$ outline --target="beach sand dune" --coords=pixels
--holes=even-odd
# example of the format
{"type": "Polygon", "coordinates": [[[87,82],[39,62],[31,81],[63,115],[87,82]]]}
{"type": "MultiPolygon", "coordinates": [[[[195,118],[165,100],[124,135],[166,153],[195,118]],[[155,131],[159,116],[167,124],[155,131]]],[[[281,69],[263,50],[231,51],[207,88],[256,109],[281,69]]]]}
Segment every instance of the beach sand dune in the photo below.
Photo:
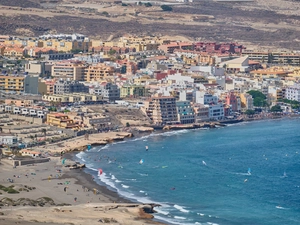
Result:
{"type": "MultiPolygon", "coordinates": [[[[62,165],[61,157],[52,157],[50,162],[32,165],[13,167],[4,160],[1,161],[0,168],[0,184],[5,187],[11,187],[20,193],[10,194],[0,189],[0,225],[20,224],[25,225],[29,224],[34,225],[45,224],[52,225],[69,224],[80,225],[87,224],[91,225],[104,223],[129,225],[142,224],[161,224],[152,220],[153,215],[144,213],[144,204],[134,203],[122,198],[115,192],[109,190],[105,187],[97,184],[91,175],[85,173],[84,170],[70,170],[62,165]],[[39,203],[42,198],[43,203],[39,203]]],[[[71,159],[67,159],[65,163],[72,163],[71,159]]]]}

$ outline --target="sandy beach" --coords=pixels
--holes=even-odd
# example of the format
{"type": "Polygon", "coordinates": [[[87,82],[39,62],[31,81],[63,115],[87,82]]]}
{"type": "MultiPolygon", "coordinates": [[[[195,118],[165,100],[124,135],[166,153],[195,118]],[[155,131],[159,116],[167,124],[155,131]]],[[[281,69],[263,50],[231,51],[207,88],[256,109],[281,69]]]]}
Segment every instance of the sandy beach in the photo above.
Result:
{"type": "MultiPolygon", "coordinates": [[[[72,170],[62,165],[62,161],[60,157],[52,157],[50,162],[24,166],[12,167],[8,160],[2,160],[0,166],[0,180],[1,188],[10,186],[19,193],[15,193],[11,194],[1,190],[0,201],[0,224],[7,225],[16,223],[23,224],[88,224],[110,223],[111,224],[163,224],[152,220],[153,216],[144,212],[152,209],[152,205],[145,205],[137,203],[133,203],[120,197],[117,193],[109,190],[105,187],[97,184],[91,175],[87,174],[82,170],[72,170]]],[[[74,163],[71,159],[66,159],[65,165],[74,163]]]]}

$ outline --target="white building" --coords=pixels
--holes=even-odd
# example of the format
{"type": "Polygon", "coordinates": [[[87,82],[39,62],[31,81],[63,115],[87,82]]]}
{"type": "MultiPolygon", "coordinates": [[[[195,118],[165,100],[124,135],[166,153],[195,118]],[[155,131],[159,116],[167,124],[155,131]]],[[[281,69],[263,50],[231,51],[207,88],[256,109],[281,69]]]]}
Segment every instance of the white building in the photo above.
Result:
{"type": "Polygon", "coordinates": [[[17,144],[18,141],[16,136],[12,135],[13,134],[8,134],[0,133],[0,144],[9,145],[17,144]]]}
{"type": "Polygon", "coordinates": [[[220,104],[210,105],[209,106],[209,118],[212,120],[220,120],[224,119],[224,108],[223,103],[218,103],[220,104]]]}
{"type": "Polygon", "coordinates": [[[223,67],[209,66],[191,66],[190,70],[188,71],[191,72],[202,72],[210,74],[208,75],[217,76],[224,76],[225,74],[225,69],[223,67]]]}
{"type": "Polygon", "coordinates": [[[194,83],[194,79],[188,76],[182,76],[179,72],[178,74],[170,75],[169,74],[166,78],[166,80],[171,81],[177,84],[192,83],[194,83]]]}
{"type": "Polygon", "coordinates": [[[218,102],[218,97],[211,94],[206,93],[202,91],[196,91],[195,102],[201,104],[205,105],[208,104],[217,104],[218,102]]]}
{"type": "Polygon", "coordinates": [[[300,85],[298,84],[291,86],[286,88],[285,97],[286,99],[291,100],[300,101],[300,85]]]}

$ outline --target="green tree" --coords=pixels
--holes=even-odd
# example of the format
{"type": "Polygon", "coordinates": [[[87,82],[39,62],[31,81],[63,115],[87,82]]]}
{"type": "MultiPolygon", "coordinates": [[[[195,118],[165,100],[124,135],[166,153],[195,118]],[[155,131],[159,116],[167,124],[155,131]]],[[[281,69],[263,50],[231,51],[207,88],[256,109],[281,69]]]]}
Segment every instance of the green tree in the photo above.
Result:
{"type": "Polygon", "coordinates": [[[274,113],[282,112],[282,110],[280,106],[278,105],[273,106],[271,108],[271,112],[276,112],[274,113]]]}
{"type": "Polygon", "coordinates": [[[167,5],[162,5],[161,8],[163,11],[172,11],[173,9],[173,8],[167,5]]]}
{"type": "Polygon", "coordinates": [[[126,127],[130,127],[130,125],[128,121],[126,124],[126,127]]]}
{"type": "Polygon", "coordinates": [[[299,102],[295,100],[282,99],[280,100],[276,100],[279,102],[283,102],[291,105],[292,109],[299,109],[300,107],[300,102],[299,102]]]}
{"type": "Polygon", "coordinates": [[[253,105],[257,107],[264,107],[268,105],[266,101],[266,97],[262,92],[254,90],[249,90],[251,91],[246,92],[251,95],[253,99],[253,105]]]}
{"type": "Polygon", "coordinates": [[[148,2],[144,4],[146,8],[147,7],[152,7],[152,4],[149,2],[148,2]]]}
{"type": "Polygon", "coordinates": [[[108,52],[109,55],[113,55],[116,54],[116,50],[112,49],[108,52]]]}

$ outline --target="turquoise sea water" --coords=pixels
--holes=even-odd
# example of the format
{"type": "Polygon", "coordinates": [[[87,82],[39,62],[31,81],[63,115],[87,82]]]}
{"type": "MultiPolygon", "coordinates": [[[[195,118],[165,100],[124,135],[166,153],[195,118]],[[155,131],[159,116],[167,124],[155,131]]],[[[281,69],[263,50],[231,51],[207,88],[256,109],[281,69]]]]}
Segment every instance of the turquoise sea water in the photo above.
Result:
{"type": "Polygon", "coordinates": [[[151,202],[160,203],[162,207],[157,208],[156,218],[172,224],[268,225],[295,225],[300,223],[300,119],[288,120],[261,121],[248,123],[241,123],[223,128],[206,130],[191,130],[175,131],[159,134],[154,133],[142,138],[132,139],[102,147],[94,148],[87,152],[81,152],[76,156],[90,168],[88,171],[98,178],[98,182],[107,185],[125,197],[146,203],[151,202]],[[99,167],[103,170],[103,175],[98,174],[99,167]],[[150,147],[148,151],[144,150],[146,146],[150,147]],[[251,174],[246,173],[251,167],[251,174]],[[144,161],[141,165],[140,159],[144,161]]]}

